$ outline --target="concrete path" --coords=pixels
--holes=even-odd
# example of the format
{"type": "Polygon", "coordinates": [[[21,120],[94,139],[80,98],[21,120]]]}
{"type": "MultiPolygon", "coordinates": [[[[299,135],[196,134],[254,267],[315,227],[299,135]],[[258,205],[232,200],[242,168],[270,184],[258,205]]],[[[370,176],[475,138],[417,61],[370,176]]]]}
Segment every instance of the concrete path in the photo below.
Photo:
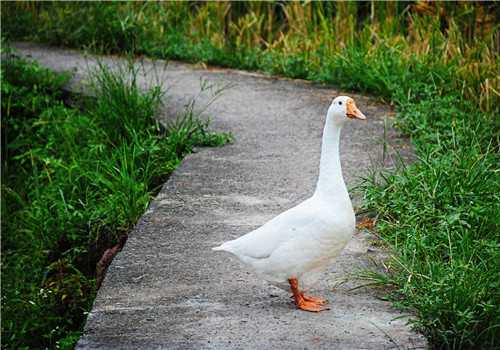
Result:
{"type": "MultiPolygon", "coordinates": [[[[368,289],[350,290],[357,285],[352,279],[339,286],[339,282],[349,277],[349,273],[368,266],[383,253],[368,244],[371,236],[358,232],[338,261],[325,275],[316,292],[330,300],[332,310],[317,315],[295,310],[288,294],[258,279],[230,255],[212,252],[209,248],[248,232],[311,195],[317,178],[321,136],[326,110],[332,98],[342,92],[299,81],[275,79],[229,70],[209,70],[172,62],[166,69],[152,69],[152,63],[145,60],[146,82],[156,77],[168,84],[169,106],[162,118],[168,118],[194,96],[199,94],[201,78],[213,83],[233,85],[207,111],[213,118],[213,129],[233,132],[236,143],[220,148],[206,148],[188,156],[167,182],[131,234],[122,252],[114,259],[88,318],[78,349],[389,349],[426,347],[423,338],[411,331],[403,317],[368,289]]],[[[350,94],[368,117],[368,122],[353,122],[344,129],[342,140],[342,163],[347,184],[351,187],[360,176],[369,172],[375,162],[381,159],[384,121],[391,113],[387,107],[362,96],[350,94]]],[[[95,62],[93,58],[86,60],[79,52],[18,43],[21,52],[56,70],[76,69],[76,82],[95,62]]],[[[404,150],[408,148],[392,130],[388,136],[388,143],[404,150]]],[[[106,64],[117,64],[118,58],[102,58],[106,64]]],[[[198,98],[201,106],[210,97],[202,93],[198,98]]]]}

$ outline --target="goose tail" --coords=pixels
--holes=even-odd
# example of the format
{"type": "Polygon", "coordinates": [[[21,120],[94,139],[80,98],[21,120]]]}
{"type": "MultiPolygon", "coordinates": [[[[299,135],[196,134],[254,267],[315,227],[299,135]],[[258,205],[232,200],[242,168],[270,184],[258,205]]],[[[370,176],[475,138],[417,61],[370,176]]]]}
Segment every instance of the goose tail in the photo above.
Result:
{"type": "Polygon", "coordinates": [[[212,250],[215,251],[223,251],[230,252],[232,251],[231,246],[231,244],[229,244],[233,241],[228,241],[221,244],[221,245],[216,247],[212,247],[212,250]]]}
{"type": "Polygon", "coordinates": [[[223,251],[225,250],[223,246],[224,245],[220,245],[220,246],[210,248],[214,251],[223,251]]]}

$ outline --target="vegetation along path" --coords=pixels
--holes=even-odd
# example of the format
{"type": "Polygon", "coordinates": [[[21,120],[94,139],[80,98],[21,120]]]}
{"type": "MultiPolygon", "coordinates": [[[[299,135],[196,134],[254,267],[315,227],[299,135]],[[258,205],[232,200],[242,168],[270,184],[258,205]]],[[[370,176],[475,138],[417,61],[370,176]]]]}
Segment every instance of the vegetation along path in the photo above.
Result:
{"type": "MultiPolygon", "coordinates": [[[[77,348],[121,349],[178,348],[272,349],[293,348],[381,349],[426,347],[422,336],[411,331],[404,318],[370,289],[353,289],[359,282],[338,283],[357,270],[372,266],[371,260],[382,258],[383,252],[368,243],[373,238],[366,231],[357,233],[337,262],[324,276],[317,292],[331,301],[331,310],[317,314],[298,311],[287,294],[263,282],[228,255],[211,252],[211,247],[248,232],[309,196],[313,191],[318,172],[321,136],[326,110],[332,98],[343,92],[312,85],[301,81],[280,80],[228,70],[209,70],[172,62],[164,69],[153,69],[153,64],[147,60],[145,79],[157,79],[169,82],[169,110],[162,114],[165,121],[196,95],[201,107],[210,100],[209,93],[200,93],[200,80],[227,87],[220,98],[205,111],[212,117],[212,127],[235,134],[235,143],[221,148],[203,149],[187,157],[172,175],[130,236],[122,252],[116,256],[100,289],[77,348]]],[[[367,122],[350,123],[343,132],[341,153],[344,173],[348,186],[352,187],[363,174],[367,174],[383,156],[383,134],[392,147],[407,152],[407,144],[392,131],[385,133],[384,120],[392,115],[390,109],[366,97],[350,94],[368,118],[367,122]]],[[[20,52],[55,70],[76,69],[76,79],[96,63],[93,58],[86,58],[78,52],[28,44],[16,44],[20,52]]],[[[121,59],[103,58],[103,62],[111,65],[121,59]]]]}

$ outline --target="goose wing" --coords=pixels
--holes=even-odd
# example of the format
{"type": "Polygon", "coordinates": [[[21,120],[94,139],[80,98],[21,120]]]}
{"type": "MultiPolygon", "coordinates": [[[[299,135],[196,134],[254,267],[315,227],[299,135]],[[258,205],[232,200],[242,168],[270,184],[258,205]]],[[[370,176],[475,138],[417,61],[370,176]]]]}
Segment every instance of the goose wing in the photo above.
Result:
{"type": "Polygon", "coordinates": [[[323,229],[325,224],[319,215],[312,202],[308,200],[284,212],[266,223],[262,226],[235,240],[229,241],[222,245],[220,250],[226,250],[238,256],[244,256],[256,259],[263,259],[267,258],[281,245],[293,239],[296,239],[301,236],[313,236],[316,231],[323,229]]]}

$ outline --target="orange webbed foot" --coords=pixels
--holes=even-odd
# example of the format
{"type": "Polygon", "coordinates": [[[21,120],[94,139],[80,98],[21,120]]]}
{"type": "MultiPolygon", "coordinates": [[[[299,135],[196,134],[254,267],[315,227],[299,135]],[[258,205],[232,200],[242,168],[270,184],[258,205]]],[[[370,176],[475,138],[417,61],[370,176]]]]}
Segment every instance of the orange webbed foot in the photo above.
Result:
{"type": "Polygon", "coordinates": [[[313,302],[304,300],[298,302],[296,305],[298,309],[311,312],[319,312],[329,310],[329,308],[325,307],[318,303],[313,302]]]}
{"type": "Polygon", "coordinates": [[[298,288],[298,280],[295,278],[289,279],[289,280],[289,281],[293,295],[296,307],[301,310],[312,312],[321,312],[330,309],[322,306],[328,302],[321,298],[309,296],[305,296],[298,288]]]}
{"type": "Polygon", "coordinates": [[[312,302],[320,305],[324,305],[328,304],[328,300],[318,297],[313,296],[309,296],[305,295],[302,293],[302,296],[305,301],[312,302]]]}

